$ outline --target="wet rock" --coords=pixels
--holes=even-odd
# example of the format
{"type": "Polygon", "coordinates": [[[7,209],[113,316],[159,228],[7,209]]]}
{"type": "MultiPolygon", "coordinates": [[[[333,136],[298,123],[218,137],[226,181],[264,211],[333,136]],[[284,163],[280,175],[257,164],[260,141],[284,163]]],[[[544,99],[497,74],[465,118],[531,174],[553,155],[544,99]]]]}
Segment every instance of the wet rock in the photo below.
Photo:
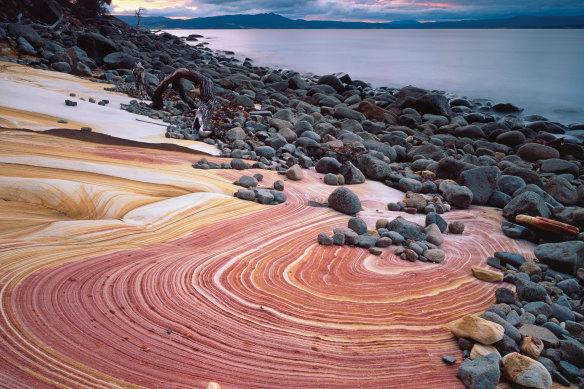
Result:
{"type": "Polygon", "coordinates": [[[464,361],[459,367],[458,375],[467,389],[495,389],[500,379],[499,358],[496,354],[490,354],[473,360],[469,359],[464,361]]]}
{"type": "Polygon", "coordinates": [[[526,186],[525,181],[520,177],[509,175],[501,175],[499,179],[499,190],[502,192],[511,196],[519,189],[526,186]]]}
{"type": "Polygon", "coordinates": [[[532,231],[525,227],[508,221],[503,221],[501,227],[504,234],[509,237],[515,239],[535,240],[535,235],[532,231]]]}
{"type": "Polygon", "coordinates": [[[466,125],[468,126],[463,126],[455,128],[455,135],[459,137],[477,138],[485,138],[485,135],[480,127],[476,125],[466,125]]]}
{"type": "Polygon", "coordinates": [[[504,367],[505,377],[511,381],[529,388],[542,389],[550,389],[552,385],[552,379],[550,374],[542,364],[526,356],[516,353],[512,353],[503,357],[502,361],[504,367]]]}
{"type": "Polygon", "coordinates": [[[508,131],[502,133],[496,137],[496,142],[502,144],[513,147],[520,145],[526,142],[526,138],[524,134],[520,131],[508,131]]]}
{"type": "Polygon", "coordinates": [[[347,214],[355,214],[361,210],[361,203],[357,195],[349,189],[344,187],[340,187],[342,188],[335,189],[328,198],[328,202],[330,207],[340,212],[347,214]]]}

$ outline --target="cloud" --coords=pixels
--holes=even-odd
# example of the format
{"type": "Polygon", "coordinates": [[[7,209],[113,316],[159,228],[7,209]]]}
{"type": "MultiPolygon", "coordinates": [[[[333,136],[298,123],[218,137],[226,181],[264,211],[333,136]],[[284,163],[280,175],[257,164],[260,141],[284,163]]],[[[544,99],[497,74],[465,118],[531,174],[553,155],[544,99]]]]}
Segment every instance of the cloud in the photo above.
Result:
{"type": "Polygon", "coordinates": [[[508,17],[518,15],[584,15],[584,5],[583,1],[535,0],[369,0],[358,1],[352,0],[180,0],[113,0],[111,8],[113,13],[132,13],[141,6],[147,10],[142,13],[146,16],[201,17],[231,14],[252,14],[272,12],[291,18],[300,18],[312,20],[358,20],[381,21],[408,20],[453,20],[474,18],[478,19],[508,17]]]}

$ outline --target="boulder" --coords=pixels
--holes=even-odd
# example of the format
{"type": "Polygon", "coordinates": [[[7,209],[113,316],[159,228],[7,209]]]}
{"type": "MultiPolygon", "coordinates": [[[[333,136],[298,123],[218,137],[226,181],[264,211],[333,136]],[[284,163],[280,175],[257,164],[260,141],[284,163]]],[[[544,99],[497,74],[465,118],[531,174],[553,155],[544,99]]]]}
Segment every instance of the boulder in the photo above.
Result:
{"type": "Polygon", "coordinates": [[[444,237],[443,237],[439,227],[435,224],[431,224],[425,228],[426,237],[426,241],[433,244],[437,246],[440,246],[444,241],[444,237]]]}
{"type": "Polygon", "coordinates": [[[476,168],[476,166],[459,160],[457,160],[451,157],[447,157],[442,159],[438,162],[434,171],[438,178],[447,179],[458,181],[460,176],[463,171],[476,168]]]}
{"type": "Polygon", "coordinates": [[[496,354],[492,353],[473,360],[469,359],[466,360],[459,366],[458,375],[467,389],[495,389],[500,379],[499,356],[496,354]]]}
{"type": "Polygon", "coordinates": [[[316,163],[315,168],[316,172],[324,174],[329,173],[337,174],[342,166],[340,162],[336,159],[331,157],[323,157],[316,163]]]}
{"type": "Polygon", "coordinates": [[[359,155],[356,162],[358,164],[356,165],[363,174],[368,178],[376,180],[384,180],[392,171],[390,166],[385,162],[376,158],[369,154],[359,155]]]}
{"type": "MultiPolygon", "coordinates": [[[[422,226],[398,216],[397,218],[389,222],[387,226],[387,229],[398,233],[406,239],[420,240],[424,240],[426,236],[423,230],[424,230],[422,226]]],[[[395,241],[393,237],[391,239],[395,241]]]]}
{"type": "Polygon", "coordinates": [[[447,328],[458,338],[468,338],[483,344],[492,344],[503,339],[504,333],[504,328],[498,324],[481,318],[475,315],[467,314],[461,318],[447,324],[447,328]]]}
{"type": "Polygon", "coordinates": [[[545,192],[552,196],[556,200],[561,203],[567,205],[572,205],[576,204],[579,200],[577,189],[566,179],[563,176],[555,175],[550,178],[543,188],[545,192]]]}
{"type": "Polygon", "coordinates": [[[332,246],[333,244],[333,239],[325,233],[319,233],[317,237],[317,240],[320,245],[328,246],[332,246]]]}
{"type": "Polygon", "coordinates": [[[343,164],[339,170],[339,174],[343,176],[347,185],[360,184],[365,182],[365,177],[361,171],[349,161],[348,161],[343,164]]]}
{"type": "Polygon", "coordinates": [[[7,25],[7,30],[9,34],[16,38],[21,37],[31,44],[36,48],[38,48],[42,45],[44,41],[41,37],[31,25],[12,23],[7,25]]]}
{"type": "Polygon", "coordinates": [[[577,178],[579,174],[579,167],[575,163],[561,159],[557,158],[552,158],[543,161],[540,167],[540,173],[550,173],[557,174],[568,173],[577,178]]]}
{"type": "Polygon", "coordinates": [[[488,202],[492,194],[500,188],[498,184],[500,177],[500,170],[495,166],[484,166],[463,171],[460,175],[460,184],[469,188],[473,192],[472,203],[483,205],[488,202]]]}
{"type": "Polygon", "coordinates": [[[423,253],[425,258],[429,261],[435,263],[442,263],[445,257],[445,253],[443,250],[437,249],[428,249],[423,253]]]}
{"type": "Polygon", "coordinates": [[[511,196],[519,189],[526,186],[525,181],[520,177],[509,175],[501,175],[499,179],[498,186],[499,184],[499,190],[504,193],[511,196]]]}
{"type": "Polygon", "coordinates": [[[518,279],[516,283],[516,290],[519,300],[524,301],[532,302],[533,301],[544,301],[548,295],[546,289],[542,286],[534,282],[528,280],[518,279]]]}
{"type": "Polygon", "coordinates": [[[473,199],[473,192],[469,188],[465,186],[455,185],[451,185],[443,192],[444,198],[448,203],[460,209],[464,209],[468,208],[471,204],[473,199]]]}
{"type": "Polygon", "coordinates": [[[361,122],[367,119],[366,118],[361,112],[345,107],[340,107],[334,108],[333,117],[334,117],[338,119],[352,119],[356,120],[360,122],[361,122]]]}
{"type": "Polygon", "coordinates": [[[550,389],[552,385],[552,379],[550,374],[546,368],[540,362],[518,353],[511,353],[503,357],[502,360],[504,368],[505,376],[510,381],[528,388],[541,389],[550,389]]]}
{"type": "Polygon", "coordinates": [[[463,126],[455,128],[455,135],[459,137],[477,138],[484,138],[486,137],[482,130],[479,126],[475,125],[466,125],[468,126],[463,126]]]}
{"type": "Polygon", "coordinates": [[[354,214],[358,213],[361,209],[361,203],[357,195],[348,188],[341,187],[336,189],[329,195],[328,200],[329,206],[334,209],[340,212],[347,214],[354,214]]]}
{"type": "Polygon", "coordinates": [[[291,180],[298,181],[303,179],[303,173],[302,169],[298,164],[294,164],[293,166],[286,170],[285,174],[287,178],[291,180]]]}
{"type": "Polygon", "coordinates": [[[109,54],[117,51],[117,46],[111,39],[107,38],[100,34],[91,32],[89,33],[81,34],[77,39],[77,45],[86,52],[88,56],[99,64],[103,64],[103,58],[109,54]]]}
{"type": "Polygon", "coordinates": [[[549,146],[537,143],[527,143],[519,148],[517,151],[517,155],[523,159],[530,162],[535,162],[539,160],[544,160],[554,158],[559,158],[560,156],[559,151],[549,146]]]}
{"type": "Polygon", "coordinates": [[[400,109],[407,108],[412,108],[421,114],[433,114],[448,117],[450,116],[452,112],[447,98],[440,94],[411,86],[403,87],[398,94],[396,104],[400,109]]]}
{"type": "Polygon", "coordinates": [[[333,75],[323,75],[318,79],[317,84],[322,85],[327,85],[332,87],[337,93],[341,94],[344,90],[345,88],[343,84],[337,76],[333,75]]]}
{"type": "Polygon", "coordinates": [[[103,58],[103,62],[105,66],[109,69],[133,69],[137,61],[136,58],[128,54],[121,52],[115,52],[107,55],[103,58]]]}
{"type": "Polygon", "coordinates": [[[584,242],[580,241],[567,241],[569,242],[551,243],[547,243],[539,245],[534,249],[534,253],[539,262],[546,264],[554,270],[569,274],[576,275],[578,268],[584,267],[584,242]]]}
{"type": "Polygon", "coordinates": [[[560,348],[562,355],[562,359],[571,363],[579,367],[580,368],[584,368],[584,345],[578,341],[573,339],[568,339],[560,341],[560,348]]]}
{"type": "Polygon", "coordinates": [[[535,192],[527,191],[513,198],[503,209],[503,216],[511,221],[515,221],[515,217],[519,214],[523,214],[531,216],[539,216],[550,219],[551,213],[543,198],[535,192]]]}
{"type": "Polygon", "coordinates": [[[348,228],[352,229],[354,231],[359,235],[362,235],[367,233],[367,226],[363,219],[356,217],[352,217],[351,219],[350,217],[348,224],[348,228]]]}
{"type": "Polygon", "coordinates": [[[512,147],[520,145],[526,142],[526,138],[524,134],[520,131],[515,130],[511,131],[504,132],[500,134],[496,137],[496,142],[512,147]]]}

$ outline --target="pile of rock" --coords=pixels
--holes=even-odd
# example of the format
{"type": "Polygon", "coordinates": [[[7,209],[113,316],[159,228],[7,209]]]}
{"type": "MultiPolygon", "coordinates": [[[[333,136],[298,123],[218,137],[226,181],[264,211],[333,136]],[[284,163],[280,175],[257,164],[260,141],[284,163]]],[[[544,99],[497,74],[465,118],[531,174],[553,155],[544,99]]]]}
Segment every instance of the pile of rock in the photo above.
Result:
{"type": "MultiPolygon", "coordinates": [[[[545,243],[535,249],[537,260],[547,263],[536,263],[528,261],[518,253],[496,252],[494,256],[488,259],[488,263],[502,270],[505,282],[514,283],[517,292],[503,286],[495,291],[495,303],[479,316],[467,315],[449,324],[448,328],[458,337],[465,361],[459,366],[459,376],[468,388],[495,388],[501,376],[512,382],[531,388],[551,388],[552,380],[568,387],[572,382],[584,388],[584,289],[582,285],[584,278],[584,242],[545,243]]],[[[445,358],[445,362],[452,362],[450,358],[445,358]]]]}
{"type": "Polygon", "coordinates": [[[443,214],[451,209],[450,205],[446,202],[443,199],[440,195],[427,195],[409,192],[408,191],[404,200],[396,203],[392,202],[388,203],[387,208],[391,211],[400,211],[412,214],[421,213],[428,214],[432,213],[443,214]]]}
{"type": "Polygon", "coordinates": [[[438,247],[445,241],[442,233],[447,230],[448,225],[441,216],[436,213],[431,213],[426,216],[426,227],[399,217],[391,221],[384,219],[377,220],[375,230],[369,230],[366,224],[361,218],[355,217],[349,219],[348,228],[335,228],[332,236],[325,233],[319,233],[317,240],[319,244],[328,246],[335,245],[349,245],[369,249],[371,253],[377,255],[381,254],[381,248],[386,248],[392,246],[401,246],[393,253],[401,258],[412,262],[418,260],[425,262],[440,263],[445,259],[445,252],[438,247]]]}
{"type": "Polygon", "coordinates": [[[284,183],[280,180],[276,180],[271,188],[259,188],[258,185],[263,179],[263,175],[258,173],[253,176],[243,175],[233,184],[240,186],[244,186],[244,189],[239,189],[234,194],[234,196],[242,200],[253,201],[261,204],[272,205],[280,204],[286,202],[287,198],[286,194],[283,192],[284,188],[284,183]]]}

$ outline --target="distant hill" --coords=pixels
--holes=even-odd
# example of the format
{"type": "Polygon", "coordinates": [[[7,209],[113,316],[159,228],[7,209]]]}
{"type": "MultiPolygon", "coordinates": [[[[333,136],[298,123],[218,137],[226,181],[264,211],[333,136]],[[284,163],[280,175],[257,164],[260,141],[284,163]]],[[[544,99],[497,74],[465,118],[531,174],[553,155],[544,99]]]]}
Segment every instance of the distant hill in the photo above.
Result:
{"type": "MultiPolygon", "coordinates": [[[[272,13],[251,15],[228,15],[211,17],[187,19],[173,19],[162,17],[143,17],[140,24],[152,28],[179,29],[474,29],[507,28],[584,28],[584,16],[518,16],[504,19],[470,20],[451,22],[422,23],[414,21],[385,23],[350,22],[328,21],[308,21],[301,19],[291,19],[272,13]]],[[[136,24],[136,16],[117,15],[118,18],[132,25],[136,24]]]]}

